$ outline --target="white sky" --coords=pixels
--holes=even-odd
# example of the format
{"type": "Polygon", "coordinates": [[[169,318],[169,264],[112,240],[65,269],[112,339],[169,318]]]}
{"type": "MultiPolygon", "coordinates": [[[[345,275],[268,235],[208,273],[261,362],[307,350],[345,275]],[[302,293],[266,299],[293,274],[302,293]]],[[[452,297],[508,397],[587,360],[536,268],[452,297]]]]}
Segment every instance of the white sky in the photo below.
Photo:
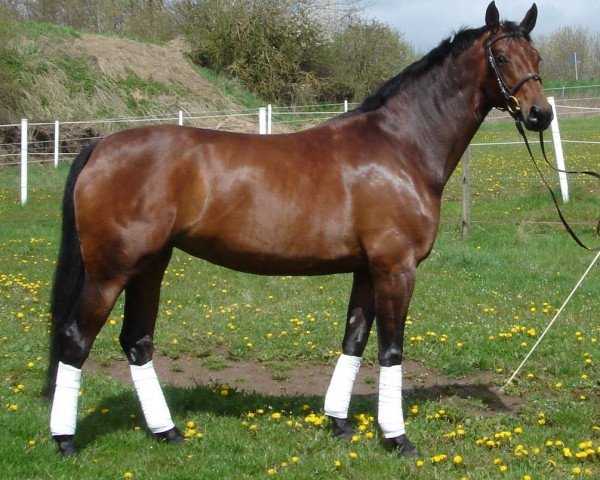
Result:
{"type": "MultiPolygon", "coordinates": [[[[490,0],[372,0],[372,6],[365,12],[366,16],[379,20],[404,33],[404,39],[413,45],[420,52],[425,53],[434,47],[461,27],[479,27],[485,24],[485,12],[490,0]]],[[[537,23],[532,35],[535,41],[536,35],[548,35],[562,26],[583,27],[591,33],[600,33],[600,0],[535,0],[539,11],[537,23]]],[[[495,0],[502,19],[520,22],[534,0],[495,0]]]]}

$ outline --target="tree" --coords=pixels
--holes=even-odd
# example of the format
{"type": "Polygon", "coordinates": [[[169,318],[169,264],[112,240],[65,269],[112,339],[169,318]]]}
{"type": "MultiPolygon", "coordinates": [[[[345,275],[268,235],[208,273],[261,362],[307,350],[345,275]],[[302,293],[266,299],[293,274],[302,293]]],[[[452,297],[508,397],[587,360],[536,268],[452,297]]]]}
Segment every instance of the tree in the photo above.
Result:
{"type": "Polygon", "coordinates": [[[538,48],[543,59],[542,68],[543,76],[555,80],[575,80],[575,56],[577,61],[577,72],[579,78],[597,77],[600,72],[597,68],[598,64],[598,49],[589,33],[585,29],[566,26],[560,28],[549,36],[538,40],[538,48]]]}

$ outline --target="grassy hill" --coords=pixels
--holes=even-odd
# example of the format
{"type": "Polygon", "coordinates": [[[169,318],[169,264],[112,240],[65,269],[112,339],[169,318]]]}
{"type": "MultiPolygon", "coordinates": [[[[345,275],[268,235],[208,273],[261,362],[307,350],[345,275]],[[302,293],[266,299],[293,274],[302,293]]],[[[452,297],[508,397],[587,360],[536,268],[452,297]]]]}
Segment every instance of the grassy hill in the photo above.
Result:
{"type": "Polygon", "coordinates": [[[76,120],[138,116],[149,116],[184,110],[188,112],[202,112],[218,110],[234,110],[257,106],[258,100],[231,81],[196,67],[185,57],[186,46],[183,40],[176,40],[165,44],[149,43],[132,39],[83,33],[49,24],[31,23],[19,23],[13,46],[14,56],[0,67],[10,72],[19,96],[18,107],[11,110],[0,123],[17,121],[21,118],[28,118],[32,121],[76,120]]]}

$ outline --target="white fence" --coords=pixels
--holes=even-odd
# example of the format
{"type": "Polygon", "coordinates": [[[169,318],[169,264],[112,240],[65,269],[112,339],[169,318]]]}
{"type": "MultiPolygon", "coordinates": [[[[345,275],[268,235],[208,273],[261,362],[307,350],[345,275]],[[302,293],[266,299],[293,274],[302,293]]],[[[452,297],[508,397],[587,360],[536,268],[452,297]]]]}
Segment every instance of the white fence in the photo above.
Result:
{"type": "MultiPolygon", "coordinates": [[[[276,129],[276,133],[291,131],[322,121],[344,112],[353,106],[346,103],[328,104],[288,107],[275,107],[269,106],[253,110],[244,110],[196,114],[182,111],[177,113],[151,117],[119,118],[89,121],[58,121],[42,123],[29,123],[25,118],[20,125],[0,125],[0,129],[11,128],[20,130],[20,142],[0,143],[0,165],[20,165],[21,170],[20,185],[20,196],[22,205],[27,202],[28,190],[28,164],[53,162],[56,167],[61,159],[71,158],[80,150],[82,142],[88,142],[93,136],[71,137],[61,139],[61,131],[68,126],[78,126],[82,128],[103,125],[105,129],[111,125],[113,130],[139,124],[159,124],[169,123],[238,131],[255,132],[262,134],[271,134],[276,129]],[[54,132],[45,139],[33,140],[30,136],[30,132],[38,127],[54,132]],[[69,148],[65,145],[69,142],[75,142],[75,148],[69,148]]],[[[553,141],[559,169],[565,169],[557,118],[569,115],[600,115],[600,98],[586,98],[583,106],[578,104],[578,99],[551,101],[555,110],[555,121],[552,128],[553,141]]],[[[565,176],[561,174],[560,183],[564,201],[568,201],[568,187],[565,176]]],[[[506,119],[506,115],[496,111],[487,118],[491,121],[498,119],[506,119]]],[[[476,146],[508,144],[506,141],[487,144],[472,144],[476,146]]],[[[584,143],[600,143],[592,141],[584,143]]]]}

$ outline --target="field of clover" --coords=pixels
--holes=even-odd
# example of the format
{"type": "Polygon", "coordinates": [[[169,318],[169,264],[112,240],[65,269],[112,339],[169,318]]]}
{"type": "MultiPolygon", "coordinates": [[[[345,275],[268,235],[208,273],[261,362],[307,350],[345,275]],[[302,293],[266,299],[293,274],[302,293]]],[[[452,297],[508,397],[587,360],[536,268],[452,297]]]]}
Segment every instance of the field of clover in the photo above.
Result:
{"type": "MultiPolygon", "coordinates": [[[[431,257],[420,266],[405,337],[405,356],[450,385],[461,384],[448,389],[417,387],[408,390],[403,400],[408,433],[423,455],[418,459],[400,459],[383,449],[376,419],[376,399],[371,396],[355,396],[351,409],[357,433],[349,444],[331,438],[322,409],[323,395],[266,395],[252,392],[252,371],[247,372],[247,388],[208,382],[184,388],[166,384],[164,389],[175,421],[187,437],[184,446],[159,445],[148,436],[132,386],[84,369],[77,438],[80,455],[74,459],[60,459],[48,432],[49,406],[40,393],[46,369],[49,295],[59,238],[59,206],[68,167],[31,166],[29,203],[19,206],[17,169],[0,169],[0,401],[0,454],[3,478],[192,478],[471,479],[522,480],[600,478],[600,318],[599,311],[600,266],[595,267],[505,394],[498,392],[537,340],[595,255],[578,248],[557,222],[556,212],[523,146],[471,146],[473,206],[469,238],[460,239],[461,165],[445,191],[441,229],[431,257]],[[506,409],[496,406],[511,399],[506,409]]],[[[266,367],[282,385],[295,380],[290,378],[292,367],[331,371],[340,350],[351,277],[346,275],[325,277],[259,277],[228,271],[177,251],[165,275],[155,341],[157,356],[189,360],[215,372],[231,361],[266,367]]],[[[584,240],[594,244],[593,225],[600,211],[600,181],[576,177],[570,179],[571,199],[564,211],[584,240]]],[[[96,341],[91,358],[96,364],[109,366],[125,360],[117,342],[123,317],[120,300],[96,341]]],[[[568,168],[600,170],[599,145],[569,143],[564,145],[568,168]]],[[[586,118],[561,121],[564,140],[600,141],[600,120],[586,118]]],[[[511,124],[486,124],[473,142],[477,143],[519,140],[511,124]]],[[[375,331],[365,355],[365,364],[377,364],[375,331]]],[[[549,180],[556,186],[556,175],[546,169],[549,180]]]]}

